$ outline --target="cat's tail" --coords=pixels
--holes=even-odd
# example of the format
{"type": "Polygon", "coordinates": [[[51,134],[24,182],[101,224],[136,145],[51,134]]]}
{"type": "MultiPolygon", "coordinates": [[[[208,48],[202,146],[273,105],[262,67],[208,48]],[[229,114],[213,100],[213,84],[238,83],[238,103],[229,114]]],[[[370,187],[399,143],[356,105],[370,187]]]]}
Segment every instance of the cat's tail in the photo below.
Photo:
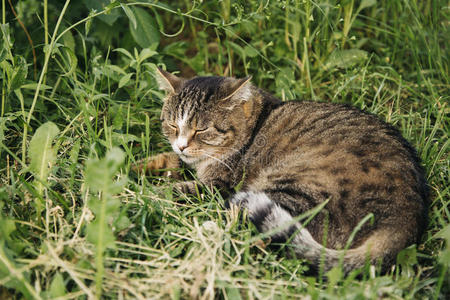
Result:
{"type": "Polygon", "coordinates": [[[324,247],[315,240],[307,229],[293,219],[289,212],[275,203],[263,192],[239,192],[232,198],[231,202],[236,205],[247,208],[250,219],[260,232],[266,233],[270,233],[272,241],[281,242],[288,241],[297,257],[306,259],[312,263],[313,267],[318,268],[322,261],[325,272],[336,266],[341,265],[343,270],[346,274],[355,269],[363,267],[368,263],[372,264],[376,263],[378,259],[386,259],[390,261],[401,248],[400,244],[395,242],[397,233],[386,230],[375,230],[363,244],[356,248],[345,250],[336,250],[324,247]]]}

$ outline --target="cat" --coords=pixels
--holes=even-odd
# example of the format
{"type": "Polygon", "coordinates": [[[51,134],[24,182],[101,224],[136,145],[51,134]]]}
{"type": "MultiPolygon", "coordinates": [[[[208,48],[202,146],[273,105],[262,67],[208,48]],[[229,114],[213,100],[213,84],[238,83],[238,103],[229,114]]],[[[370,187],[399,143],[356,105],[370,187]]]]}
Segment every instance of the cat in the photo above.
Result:
{"type": "MultiPolygon", "coordinates": [[[[325,271],[341,264],[345,274],[368,264],[380,264],[384,270],[393,264],[399,251],[412,244],[417,243],[426,225],[428,189],[424,174],[415,150],[394,127],[380,120],[375,116],[348,105],[305,101],[282,101],[251,83],[251,77],[240,79],[229,77],[198,77],[188,80],[158,68],[157,77],[161,89],[167,92],[161,112],[162,132],[169,140],[173,150],[144,160],[137,168],[156,174],[181,178],[174,170],[183,162],[195,170],[199,181],[204,185],[230,194],[229,205],[248,210],[248,217],[260,232],[271,232],[271,241],[288,242],[296,257],[305,259],[317,268],[322,261],[325,271]],[[328,201],[322,210],[305,226],[293,219],[323,203],[328,201]],[[365,222],[353,238],[349,250],[344,248],[356,226],[369,214],[373,214],[372,222],[365,222]],[[239,185],[241,189],[233,195],[234,188],[239,185]],[[166,170],[163,175],[157,171],[166,170]]],[[[177,189],[187,193],[196,193],[196,180],[176,183],[177,189]]]]}

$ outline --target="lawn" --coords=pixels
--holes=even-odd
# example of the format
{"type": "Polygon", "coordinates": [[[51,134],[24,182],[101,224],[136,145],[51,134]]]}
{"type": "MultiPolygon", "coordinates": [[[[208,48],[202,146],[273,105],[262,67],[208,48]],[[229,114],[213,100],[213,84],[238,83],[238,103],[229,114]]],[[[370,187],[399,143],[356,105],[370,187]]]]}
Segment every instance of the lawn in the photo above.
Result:
{"type": "Polygon", "coordinates": [[[449,63],[450,11],[447,1],[430,0],[262,1],[160,1],[74,0],[70,1],[2,0],[0,59],[1,96],[0,117],[0,299],[110,299],[285,299],[296,298],[321,299],[368,299],[393,298],[449,299],[450,291],[450,220],[449,63]],[[376,267],[368,267],[344,277],[339,269],[313,276],[306,262],[283,257],[280,251],[266,246],[267,242],[243,216],[226,210],[223,197],[216,191],[202,186],[194,197],[176,193],[169,179],[132,173],[131,166],[138,160],[169,150],[170,146],[161,133],[159,115],[164,94],[158,89],[155,74],[156,65],[188,78],[196,75],[253,76],[252,83],[276,95],[284,101],[297,99],[351,104],[374,114],[397,127],[418,151],[430,185],[429,222],[420,244],[409,247],[398,255],[396,266],[383,275],[376,267]]]}

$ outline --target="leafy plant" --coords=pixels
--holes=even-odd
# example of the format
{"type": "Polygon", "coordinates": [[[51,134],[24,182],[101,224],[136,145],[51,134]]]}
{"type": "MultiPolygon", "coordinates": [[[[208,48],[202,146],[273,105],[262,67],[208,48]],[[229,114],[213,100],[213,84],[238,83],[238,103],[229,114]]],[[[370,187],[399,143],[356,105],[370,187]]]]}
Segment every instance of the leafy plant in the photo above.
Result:
{"type": "MultiPolygon", "coordinates": [[[[29,149],[29,153],[30,163],[29,167],[35,178],[37,190],[39,194],[42,194],[43,184],[47,184],[48,175],[52,166],[53,166],[56,160],[56,153],[57,149],[53,146],[53,141],[59,132],[58,126],[51,122],[47,122],[39,127],[36,131],[30,142],[29,149]]],[[[42,205],[40,201],[37,201],[36,204],[38,213],[36,214],[39,216],[42,209],[42,205]]]]}
{"type": "MultiPolygon", "coordinates": [[[[92,159],[87,161],[85,176],[86,183],[90,190],[100,196],[89,198],[88,206],[95,216],[95,220],[86,227],[88,241],[95,245],[95,257],[96,275],[95,279],[96,285],[96,298],[101,298],[102,290],[102,283],[104,275],[104,252],[109,248],[114,248],[115,244],[115,238],[111,227],[114,223],[114,218],[117,217],[120,206],[120,201],[113,195],[121,192],[127,181],[126,176],[117,181],[113,180],[113,177],[124,162],[125,156],[123,152],[118,148],[114,148],[107,152],[103,159],[92,159]]],[[[127,218],[122,215],[122,223],[124,218],[127,218]]]]}

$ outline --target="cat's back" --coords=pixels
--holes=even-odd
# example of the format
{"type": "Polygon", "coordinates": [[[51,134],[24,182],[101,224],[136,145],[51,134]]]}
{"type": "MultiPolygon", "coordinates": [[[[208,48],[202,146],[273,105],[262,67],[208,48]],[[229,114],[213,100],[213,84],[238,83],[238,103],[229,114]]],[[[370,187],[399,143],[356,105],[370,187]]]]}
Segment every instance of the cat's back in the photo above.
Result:
{"type": "MultiPolygon", "coordinates": [[[[415,151],[394,127],[382,121],[375,116],[348,105],[302,101],[293,101],[284,103],[270,113],[255,136],[251,146],[246,155],[248,178],[247,182],[250,189],[278,191],[291,193],[293,198],[304,197],[305,201],[297,201],[281,203],[293,212],[301,213],[316,206],[322,201],[330,199],[328,208],[335,212],[333,236],[338,237],[342,234],[342,241],[338,238],[331,241],[336,247],[347,238],[349,233],[368,212],[375,212],[377,216],[401,214],[407,211],[409,216],[402,217],[402,222],[416,222],[421,219],[425,200],[427,196],[426,183],[415,151]]],[[[311,230],[320,237],[321,229],[311,230]]],[[[320,218],[316,218],[317,224],[321,223],[320,218]]]]}
{"type": "Polygon", "coordinates": [[[298,162],[303,162],[310,159],[316,162],[320,162],[323,167],[335,175],[339,173],[337,167],[341,162],[348,167],[353,168],[353,172],[365,174],[374,173],[385,173],[387,168],[416,170],[418,173],[422,172],[415,150],[401,135],[397,129],[375,116],[348,105],[305,101],[291,101],[284,103],[270,113],[255,136],[249,151],[249,157],[261,157],[261,164],[275,165],[283,163],[285,157],[290,157],[289,162],[294,165],[298,162]]]}

